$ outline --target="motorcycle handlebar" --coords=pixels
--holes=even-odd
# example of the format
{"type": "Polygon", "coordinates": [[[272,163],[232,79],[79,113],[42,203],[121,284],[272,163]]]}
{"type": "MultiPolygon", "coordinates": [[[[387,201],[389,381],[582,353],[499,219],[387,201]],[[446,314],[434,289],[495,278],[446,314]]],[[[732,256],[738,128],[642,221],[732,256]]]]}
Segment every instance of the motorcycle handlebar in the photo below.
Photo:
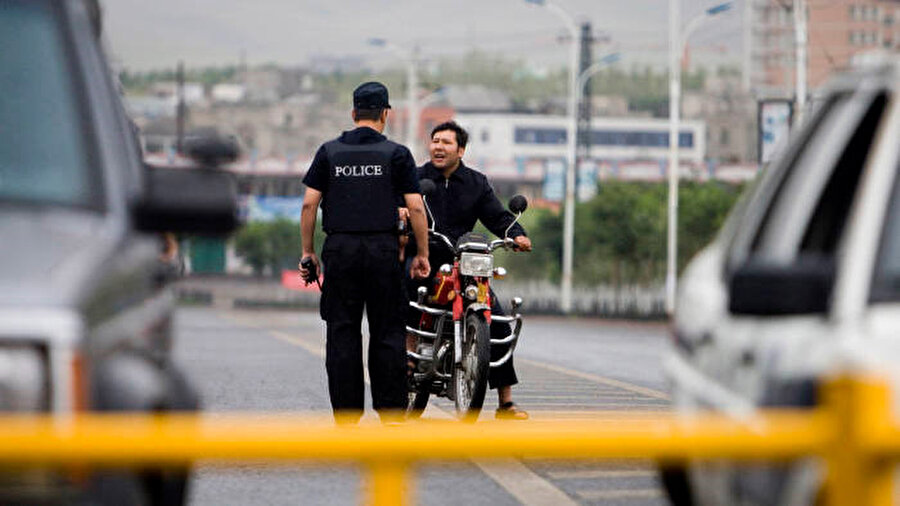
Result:
{"type": "Polygon", "coordinates": [[[449,239],[444,235],[434,230],[429,230],[429,235],[439,238],[449,247],[451,251],[456,252],[456,248],[449,239]]]}
{"type": "Polygon", "coordinates": [[[490,244],[490,250],[493,251],[501,247],[515,249],[516,247],[515,243],[513,239],[506,237],[508,238],[493,240],[490,244]]]}
{"type": "MultiPolygon", "coordinates": [[[[517,249],[517,245],[513,239],[508,237],[503,239],[497,239],[490,242],[489,247],[492,252],[498,248],[517,249]]],[[[452,243],[446,236],[434,230],[429,230],[429,234],[434,237],[440,238],[448,248],[455,253],[457,252],[457,248],[452,243]]]]}

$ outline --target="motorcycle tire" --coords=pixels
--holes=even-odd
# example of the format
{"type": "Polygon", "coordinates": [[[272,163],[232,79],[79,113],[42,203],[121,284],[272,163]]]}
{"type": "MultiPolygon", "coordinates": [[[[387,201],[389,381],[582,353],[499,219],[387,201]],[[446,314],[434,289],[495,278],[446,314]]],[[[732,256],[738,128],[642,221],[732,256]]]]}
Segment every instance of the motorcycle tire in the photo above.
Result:
{"type": "Polygon", "coordinates": [[[408,401],[406,413],[408,419],[418,419],[424,411],[428,402],[430,394],[428,390],[422,391],[410,389],[408,393],[408,401]]]}
{"type": "Polygon", "coordinates": [[[659,475],[659,480],[672,506],[693,506],[694,502],[691,487],[686,468],[682,465],[676,464],[671,464],[662,466],[658,469],[659,475]]]}
{"type": "Polygon", "coordinates": [[[452,378],[453,397],[458,417],[464,421],[473,422],[477,419],[483,405],[487,386],[490,363],[490,337],[489,328],[482,314],[478,313],[471,313],[466,316],[461,349],[462,353],[462,361],[454,367],[452,378]]]}

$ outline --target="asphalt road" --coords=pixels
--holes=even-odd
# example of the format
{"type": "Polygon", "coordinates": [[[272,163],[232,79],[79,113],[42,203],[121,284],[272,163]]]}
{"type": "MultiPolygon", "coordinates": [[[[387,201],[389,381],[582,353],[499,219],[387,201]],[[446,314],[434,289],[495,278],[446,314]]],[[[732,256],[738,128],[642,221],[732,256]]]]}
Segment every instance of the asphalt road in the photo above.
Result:
{"type": "MultiPolygon", "coordinates": [[[[177,313],[175,354],[202,395],[205,410],[215,412],[256,410],[330,413],[326,387],[322,325],[316,312],[254,311],[184,308],[177,313]]],[[[534,420],[593,417],[598,410],[667,410],[668,402],[661,370],[661,358],[668,344],[664,326],[658,324],[615,322],[589,319],[527,318],[515,359],[520,382],[514,389],[515,400],[530,412],[534,420]]],[[[430,505],[477,505],[552,504],[558,506],[577,504],[655,505],[666,504],[651,466],[644,462],[608,462],[513,460],[506,462],[473,462],[424,467],[416,476],[415,504],[430,505]]],[[[242,464],[237,466],[199,468],[191,486],[192,505],[300,504],[343,505],[360,504],[364,491],[363,474],[351,467],[292,467],[242,464]]],[[[453,405],[445,399],[432,399],[425,417],[450,418],[453,405]]],[[[490,391],[481,419],[491,418],[496,407],[496,396],[490,391]]]]}

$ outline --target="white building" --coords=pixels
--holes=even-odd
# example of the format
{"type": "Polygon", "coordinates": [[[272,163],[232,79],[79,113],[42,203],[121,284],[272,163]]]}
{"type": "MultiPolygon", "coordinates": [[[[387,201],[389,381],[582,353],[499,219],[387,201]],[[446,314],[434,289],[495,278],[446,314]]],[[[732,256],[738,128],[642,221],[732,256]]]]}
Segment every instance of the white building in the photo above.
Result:
{"type": "Polygon", "coordinates": [[[246,87],[240,84],[226,83],[220,83],[213,86],[211,90],[211,99],[217,103],[229,103],[234,104],[242,102],[246,98],[247,92],[246,87]]]}
{"type": "MultiPolygon", "coordinates": [[[[507,181],[534,186],[547,200],[560,200],[563,195],[567,150],[567,119],[563,116],[503,113],[461,113],[455,115],[455,120],[468,131],[470,135],[465,157],[467,163],[480,169],[497,183],[507,181]]],[[[589,158],[581,161],[578,177],[578,196],[583,200],[591,198],[595,191],[597,180],[612,179],[643,181],[661,181],[665,179],[669,139],[669,123],[666,119],[644,118],[593,118],[591,122],[591,145],[589,158]]],[[[703,121],[685,120],[680,125],[680,153],[682,177],[704,181],[708,176],[704,163],[706,156],[706,127],[703,121]]]]}
{"type": "MultiPolygon", "coordinates": [[[[529,114],[495,113],[458,113],[454,119],[469,132],[470,137],[466,155],[466,159],[489,170],[490,166],[521,165],[523,160],[538,159],[566,159],[567,117],[529,114]]],[[[592,134],[590,152],[590,159],[601,161],[665,160],[668,156],[669,132],[669,123],[667,119],[647,118],[592,118],[591,123],[592,134]]],[[[703,121],[685,120],[680,125],[680,148],[681,160],[690,163],[702,164],[706,156],[706,128],[703,121]]]]}

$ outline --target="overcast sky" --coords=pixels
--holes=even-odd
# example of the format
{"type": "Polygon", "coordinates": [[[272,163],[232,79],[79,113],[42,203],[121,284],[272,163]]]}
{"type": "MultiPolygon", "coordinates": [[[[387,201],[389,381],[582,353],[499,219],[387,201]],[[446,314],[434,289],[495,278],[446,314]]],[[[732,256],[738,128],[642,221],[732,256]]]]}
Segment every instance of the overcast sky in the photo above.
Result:
{"type": "MultiPolygon", "coordinates": [[[[189,66],[236,64],[243,54],[249,64],[273,62],[289,65],[305,65],[314,57],[363,56],[377,66],[389,65],[394,59],[388,52],[366,45],[371,37],[388,39],[403,47],[418,46],[423,57],[459,54],[476,47],[551,67],[566,63],[567,51],[557,38],[566,32],[560,19],[545,8],[517,0],[338,0],[318,2],[307,0],[105,0],[104,5],[106,38],[117,64],[131,71],[174,67],[179,59],[189,66]]],[[[595,34],[609,34],[609,44],[596,46],[595,55],[619,50],[624,64],[652,61],[665,64],[668,38],[668,0],[556,0],[579,21],[591,21],[595,34]]],[[[699,29],[691,39],[695,59],[731,58],[739,64],[743,0],[737,0],[733,9],[715,22],[699,29]]],[[[683,22],[723,0],[681,0],[683,22]]]]}

